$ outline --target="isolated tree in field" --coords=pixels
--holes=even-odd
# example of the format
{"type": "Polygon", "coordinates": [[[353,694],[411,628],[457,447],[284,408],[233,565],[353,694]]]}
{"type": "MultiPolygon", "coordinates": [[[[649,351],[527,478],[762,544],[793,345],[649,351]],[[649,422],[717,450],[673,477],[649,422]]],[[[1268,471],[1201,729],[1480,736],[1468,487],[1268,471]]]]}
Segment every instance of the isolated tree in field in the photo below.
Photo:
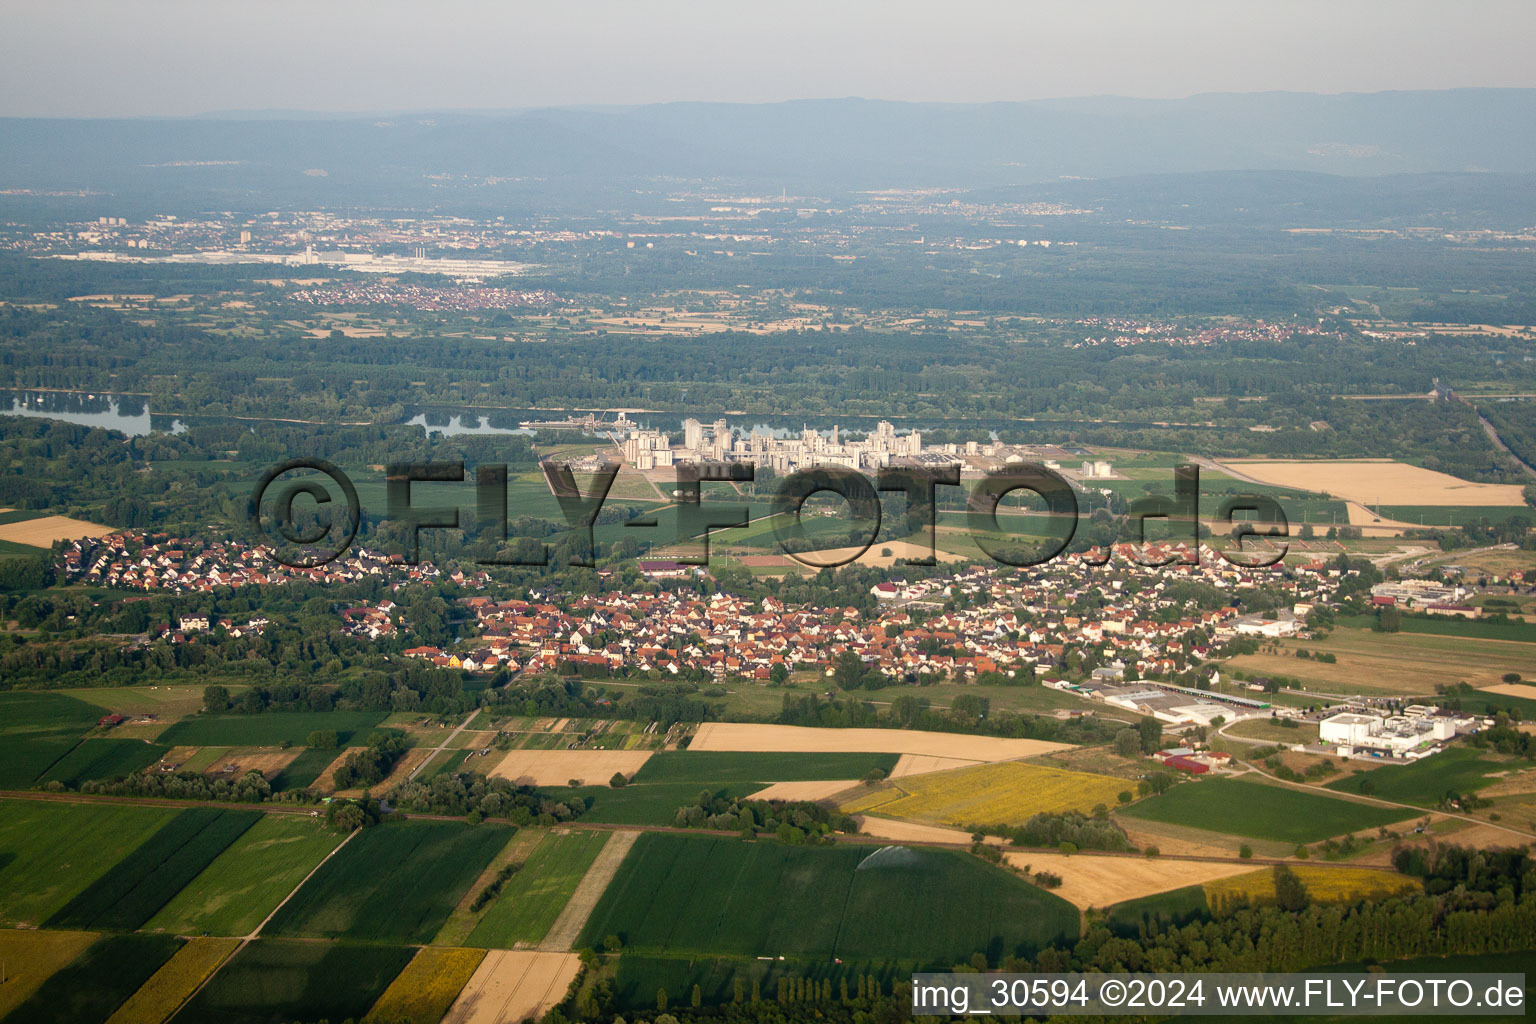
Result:
{"type": "Polygon", "coordinates": [[[226,687],[214,685],[205,687],[203,694],[204,706],[205,711],[210,714],[218,714],[227,711],[230,706],[230,693],[226,687]]]}
{"type": "Polygon", "coordinates": [[[693,1008],[696,1009],[700,1008],[702,1004],[702,996],[701,987],[696,983],[692,988],[690,1001],[693,1008]]]}
{"type": "Polygon", "coordinates": [[[659,1012],[665,1012],[668,1004],[667,990],[663,987],[659,987],[657,991],[656,1002],[657,1008],[659,1012]]]}
{"type": "Polygon", "coordinates": [[[1140,732],[1136,729],[1127,727],[1119,730],[1115,735],[1114,742],[1114,750],[1118,755],[1129,758],[1133,758],[1139,755],[1142,751],[1143,744],[1140,732]]]}
{"type": "Polygon", "coordinates": [[[1155,719],[1148,717],[1144,717],[1138,723],[1137,727],[1141,740],[1143,753],[1152,754],[1161,748],[1162,741],[1163,727],[1161,723],[1155,719]]]}
{"type": "Polygon", "coordinates": [[[339,738],[336,730],[317,730],[310,732],[306,740],[306,744],[309,748],[324,750],[335,750],[339,745],[339,738]]]}
{"type": "Polygon", "coordinates": [[[1297,912],[1305,909],[1309,903],[1308,893],[1299,878],[1286,865],[1276,865],[1273,870],[1277,905],[1282,911],[1297,912]]]}
{"type": "Polygon", "coordinates": [[[1245,844],[1240,846],[1239,855],[1241,859],[1251,859],[1253,855],[1253,850],[1249,845],[1245,844]]]}
{"type": "Polygon", "coordinates": [[[615,772],[611,778],[609,783],[612,788],[622,788],[627,785],[628,780],[622,772],[615,772]]]}

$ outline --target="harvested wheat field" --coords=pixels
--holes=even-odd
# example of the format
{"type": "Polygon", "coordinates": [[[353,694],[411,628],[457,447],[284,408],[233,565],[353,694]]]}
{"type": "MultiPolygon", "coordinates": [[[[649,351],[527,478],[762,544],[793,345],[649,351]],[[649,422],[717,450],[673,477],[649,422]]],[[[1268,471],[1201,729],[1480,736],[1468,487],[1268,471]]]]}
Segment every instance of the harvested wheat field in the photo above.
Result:
{"type": "Polygon", "coordinates": [[[1524,504],[1521,486],[1474,483],[1445,474],[1391,460],[1353,460],[1284,461],[1280,460],[1230,460],[1221,464],[1236,473],[1273,485],[1311,491],[1320,491],[1339,498],[1368,505],[1519,506],[1524,504]]]}
{"type": "Polygon", "coordinates": [[[324,770],[311,788],[317,792],[327,795],[336,793],[335,773],[346,761],[351,755],[364,751],[366,747],[351,747],[341,750],[329,766],[324,770]]]}
{"type": "Polygon", "coordinates": [[[204,774],[213,775],[226,774],[237,778],[252,770],[260,771],[269,781],[300,756],[302,749],[296,747],[287,749],[242,747],[230,749],[207,768],[204,774]],[[236,766],[234,771],[228,771],[231,765],[236,766]]]}
{"type": "Polygon", "coordinates": [[[564,786],[574,779],[588,785],[604,785],[616,772],[632,777],[651,756],[651,752],[643,750],[513,750],[490,773],[495,777],[505,778],[518,783],[545,786],[564,786]]]}
{"type": "Polygon", "coordinates": [[[750,795],[750,799],[773,801],[817,801],[831,798],[861,785],[861,780],[820,780],[776,783],[750,795]]]}
{"type": "Polygon", "coordinates": [[[1520,683],[1501,683],[1487,686],[1479,688],[1483,692],[1506,696],[1510,696],[1536,699],[1536,685],[1520,683]]]}
{"type": "Polygon", "coordinates": [[[1050,891],[1082,909],[1107,907],[1113,904],[1192,885],[1254,872],[1251,864],[1239,861],[1168,861],[1152,858],[1077,855],[1065,856],[1058,853],[1008,852],[1003,855],[1011,866],[1034,873],[1045,871],[1061,876],[1063,885],[1050,891]]]}
{"type": "Polygon", "coordinates": [[[903,754],[890,774],[890,778],[901,778],[909,776],[953,769],[981,763],[977,760],[925,755],[903,754]]]}
{"type": "MultiPolygon", "coordinates": [[[[971,835],[962,830],[901,820],[868,816],[856,816],[861,834],[881,839],[887,839],[900,842],[971,844],[971,835]]],[[[989,841],[994,839],[1000,843],[1000,837],[989,837],[989,841]]]]}
{"type": "MultiPolygon", "coordinates": [[[[896,564],[901,561],[934,558],[940,563],[965,561],[967,557],[940,549],[930,550],[927,546],[909,541],[899,540],[873,544],[861,555],[848,564],[886,568],[896,564]]],[[[839,566],[860,551],[856,546],[832,549],[820,550],[801,553],[798,559],[790,559],[800,564],[814,567],[825,566],[839,566]]]]}
{"type": "Polygon", "coordinates": [[[488,953],[444,1019],[443,1024],[513,1024],[540,1016],[564,997],[580,966],[580,960],[575,954],[526,951],[495,950],[488,953]]]}
{"type": "Polygon", "coordinates": [[[731,723],[704,723],[688,746],[692,751],[788,752],[855,752],[927,755],[973,761],[999,761],[1027,757],[1067,748],[1071,745],[1030,739],[1012,739],[895,729],[828,729],[809,727],[731,723]]]}
{"type": "Polygon", "coordinates": [[[46,548],[59,540],[72,540],[87,537],[101,537],[114,532],[115,528],[91,523],[62,516],[47,516],[34,519],[0,525],[0,540],[31,546],[46,548]]]}

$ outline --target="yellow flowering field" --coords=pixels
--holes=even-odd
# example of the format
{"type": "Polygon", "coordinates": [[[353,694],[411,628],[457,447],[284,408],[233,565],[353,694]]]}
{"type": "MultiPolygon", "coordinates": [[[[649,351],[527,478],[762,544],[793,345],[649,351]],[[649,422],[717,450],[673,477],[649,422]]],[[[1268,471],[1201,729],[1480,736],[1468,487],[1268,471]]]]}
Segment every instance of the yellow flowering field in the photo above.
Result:
{"type": "Polygon", "coordinates": [[[403,971],[390,985],[363,1020],[368,1021],[409,1021],[413,1024],[436,1024],[441,1021],[480,964],[486,952],[475,949],[425,947],[420,950],[403,971]]]}
{"type": "MultiPolygon", "coordinates": [[[[1420,885],[1409,877],[1389,870],[1369,870],[1323,865],[1296,864],[1289,867],[1305,887],[1311,899],[1317,902],[1353,902],[1365,899],[1379,899],[1418,889],[1420,885]]],[[[1269,902],[1275,898],[1272,868],[1262,868],[1251,872],[1206,882],[1204,888],[1208,902],[1214,910],[1243,898],[1254,904],[1269,902]]]]}
{"type": "Polygon", "coordinates": [[[882,815],[960,825],[1021,824],[1036,813],[1089,812],[1098,804],[1115,807],[1119,793],[1135,786],[1123,779],[1013,761],[1003,761],[900,778],[884,789],[859,797],[842,807],[845,813],[875,812],[882,815]]]}
{"type": "Polygon", "coordinates": [[[98,938],[98,934],[72,931],[0,930],[0,959],[6,966],[6,983],[0,986],[0,1018],[4,1017],[22,1003],[51,975],[72,961],[98,938]]]}
{"type": "Polygon", "coordinates": [[[160,1024],[170,1018],[193,993],[242,943],[238,938],[192,938],[109,1018],[108,1024],[160,1024]]]}

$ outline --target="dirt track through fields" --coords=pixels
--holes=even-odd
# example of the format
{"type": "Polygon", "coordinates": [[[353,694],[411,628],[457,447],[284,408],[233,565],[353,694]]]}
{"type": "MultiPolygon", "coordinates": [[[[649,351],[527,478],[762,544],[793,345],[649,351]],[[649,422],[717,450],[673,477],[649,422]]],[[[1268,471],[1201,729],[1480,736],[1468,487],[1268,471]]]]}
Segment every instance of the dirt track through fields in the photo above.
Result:
{"type": "Polygon", "coordinates": [[[539,947],[542,952],[568,951],[573,947],[597,903],[617,872],[620,865],[641,833],[636,830],[615,831],[598,854],[539,947]]]}

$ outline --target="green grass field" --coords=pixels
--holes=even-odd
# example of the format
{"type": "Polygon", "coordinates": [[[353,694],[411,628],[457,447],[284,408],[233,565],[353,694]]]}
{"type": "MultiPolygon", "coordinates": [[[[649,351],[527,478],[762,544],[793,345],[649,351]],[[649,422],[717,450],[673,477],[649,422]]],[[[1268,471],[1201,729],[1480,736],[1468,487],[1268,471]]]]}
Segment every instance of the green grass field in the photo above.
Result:
{"type": "Polygon", "coordinates": [[[182,947],[184,940],[169,936],[117,935],[99,939],[76,959],[51,976],[24,1002],[5,1018],[5,1024],[102,1024],[168,960],[182,947]]]}
{"type": "Polygon", "coordinates": [[[584,822],[604,824],[637,825],[671,825],[678,809],[697,800],[702,791],[709,790],[716,796],[735,797],[745,796],[763,787],[755,783],[714,786],[683,782],[684,783],[632,784],[621,789],[599,786],[569,788],[548,788],[543,791],[553,799],[567,801],[577,797],[590,801],[590,807],[581,817],[584,822]]]}
{"type": "Polygon", "coordinates": [[[663,751],[652,755],[633,779],[636,784],[690,783],[697,789],[733,783],[764,783],[816,780],[858,779],[875,769],[890,773],[900,755],[873,753],[751,753],[716,751],[663,751]]]}
{"type": "Polygon", "coordinates": [[[1401,821],[1414,815],[1414,811],[1348,802],[1295,789],[1235,779],[1209,779],[1180,784],[1165,793],[1124,808],[1119,813],[1133,817],[1252,838],[1297,843],[1312,842],[1346,833],[1401,821]]]}
{"type": "Polygon", "coordinates": [[[1109,928],[1118,935],[1137,937],[1146,928],[1165,928],[1170,925],[1180,925],[1209,917],[1210,910],[1203,886],[1197,884],[1120,903],[1110,908],[1106,922],[1109,928]]]}
{"type": "Polygon", "coordinates": [[[1469,748],[1455,747],[1409,764],[1388,764],[1327,783],[1326,788],[1342,792],[1363,793],[1386,800],[1432,807],[1449,791],[1461,794],[1473,792],[1492,782],[1487,775],[1507,767],[1469,748]]]}
{"type": "Polygon", "coordinates": [[[149,921],[144,930],[189,935],[243,936],[252,932],[343,838],[312,818],[288,815],[264,815],[149,921]]]}
{"type": "Polygon", "coordinates": [[[174,1024],[284,1024],[289,1021],[360,1020],[415,954],[413,949],[395,946],[302,942],[265,939],[247,945],[229,961],[172,1020],[174,1024]]]}
{"type": "Polygon", "coordinates": [[[314,875],[271,921],[265,935],[355,939],[385,943],[429,943],[470,886],[514,833],[509,826],[486,824],[477,826],[444,822],[407,822],[368,829],[358,834],[314,875]]]}
{"type": "Polygon", "coordinates": [[[27,789],[56,762],[70,752],[85,732],[94,727],[102,715],[100,710],[85,702],[58,693],[23,691],[0,693],[0,789],[27,789]]]}
{"type": "Polygon", "coordinates": [[[807,847],[678,834],[648,833],[640,837],[588,921],[579,944],[592,945],[615,933],[635,952],[684,958],[728,955],[772,956],[825,961],[832,959],[951,964],[983,951],[993,960],[1078,934],[1078,913],[1070,904],[970,855],[958,852],[898,847],[807,847]]]}
{"type": "Polygon", "coordinates": [[[178,722],[160,736],[160,742],[171,745],[200,746],[212,745],[235,746],[277,746],[285,742],[302,746],[311,732],[322,730],[335,730],[342,746],[349,745],[354,738],[364,737],[387,717],[383,712],[336,712],[273,712],[250,715],[197,715],[178,722]]]}
{"type": "Polygon", "coordinates": [[[172,748],[131,739],[91,738],[85,740],[56,762],[39,778],[38,783],[59,782],[72,789],[78,789],[83,782],[125,778],[159,761],[172,748]]]}
{"type": "Polygon", "coordinates": [[[37,927],[175,817],[174,809],[100,804],[76,804],[7,799],[0,802],[0,925],[37,927]]]}
{"type": "Polygon", "coordinates": [[[548,832],[505,886],[467,939],[466,946],[492,949],[508,949],[520,942],[536,943],[543,939],[610,835],[600,831],[574,831],[565,833],[548,832]]]}
{"type": "Polygon", "coordinates": [[[49,927],[83,930],[136,931],[151,918],[261,817],[261,812],[199,807],[182,812],[70,901],[46,922],[49,927]]]}
{"type": "Polygon", "coordinates": [[[282,792],[305,789],[311,786],[339,755],[339,751],[322,749],[306,748],[288,765],[280,772],[273,782],[273,791],[282,792]]]}

